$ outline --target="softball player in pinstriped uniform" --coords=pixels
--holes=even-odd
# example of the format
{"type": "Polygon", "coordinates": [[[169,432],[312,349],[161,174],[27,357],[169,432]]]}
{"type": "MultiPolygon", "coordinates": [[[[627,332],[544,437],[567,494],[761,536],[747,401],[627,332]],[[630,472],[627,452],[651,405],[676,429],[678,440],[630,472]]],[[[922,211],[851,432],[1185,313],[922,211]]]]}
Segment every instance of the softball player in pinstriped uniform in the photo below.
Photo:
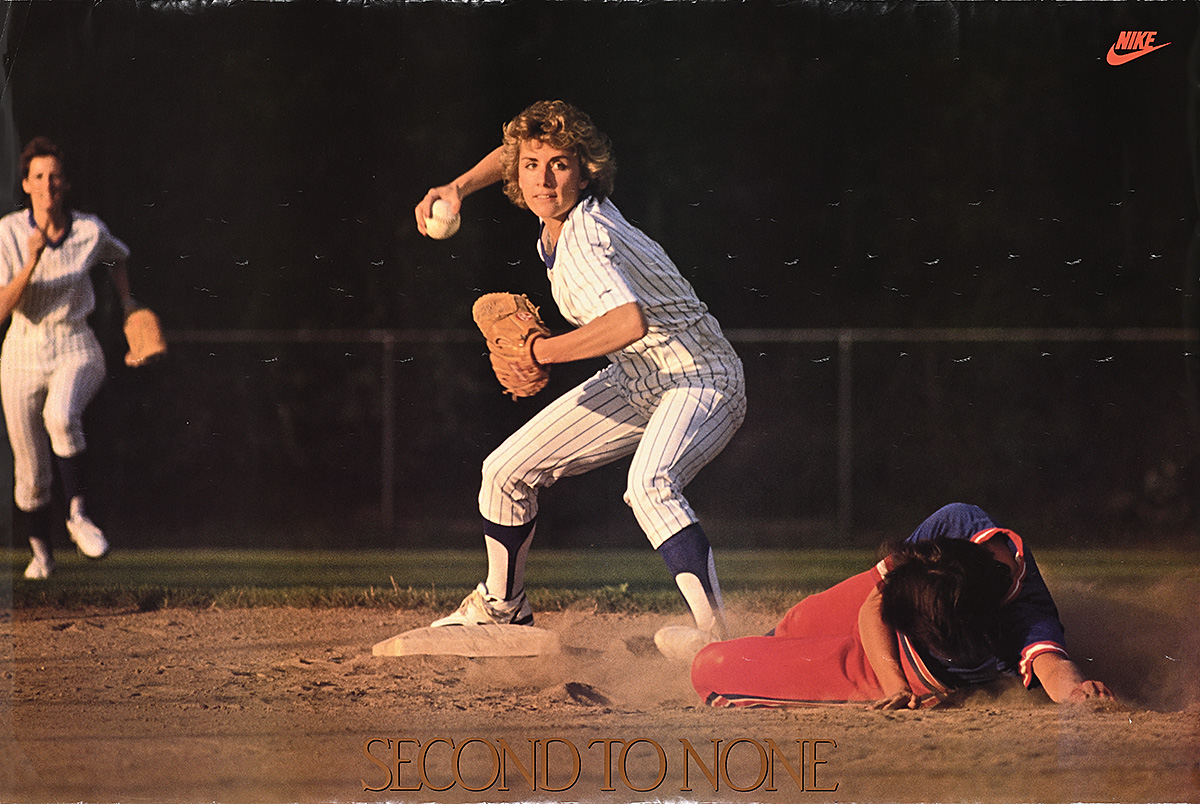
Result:
{"type": "Polygon", "coordinates": [[[609,198],[615,166],[608,143],[584,113],[560,101],[535,103],[505,127],[505,143],[454,183],[430,190],[415,212],[421,232],[434,200],[444,197],[457,212],[463,196],[502,179],[511,201],[534,212],[542,222],[538,250],[546,265],[554,300],[575,331],[535,341],[533,358],[546,365],[607,355],[611,364],[540,411],[485,459],[479,500],[489,564],[488,577],[453,614],[433,624],[532,623],[532,612],[524,594],[524,566],[536,522],[540,491],[562,479],[632,455],[625,499],[652,545],[668,564],[705,640],[724,636],[726,629],[711,547],[682,489],[727,445],[745,417],[743,366],[715,320],[661,247],[626,220],[609,198]]]}
{"type": "Polygon", "coordinates": [[[125,263],[130,250],[110,233],[99,218],[69,210],[64,202],[68,186],[60,149],[46,138],[35,138],[22,153],[22,187],[31,205],[0,220],[0,322],[11,314],[11,322],[0,353],[0,391],[14,463],[14,521],[24,526],[34,555],[24,574],[27,579],[45,579],[53,572],[50,511],[53,475],[56,466],[69,508],[67,527],[71,538],[84,555],[97,559],[109,549],[102,531],[87,517],[85,500],[83,412],[102,384],[107,372],[101,348],[86,319],[96,304],[90,271],[98,263],[111,263],[110,272],[124,303],[130,303],[125,263]]]}

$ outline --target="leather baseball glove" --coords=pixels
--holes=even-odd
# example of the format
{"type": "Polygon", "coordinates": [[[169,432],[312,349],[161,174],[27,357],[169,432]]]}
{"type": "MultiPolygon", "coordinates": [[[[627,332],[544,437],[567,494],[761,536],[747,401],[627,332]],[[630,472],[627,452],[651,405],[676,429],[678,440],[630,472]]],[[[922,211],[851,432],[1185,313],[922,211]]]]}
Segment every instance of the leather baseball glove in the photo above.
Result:
{"type": "Polygon", "coordinates": [[[473,319],[487,341],[493,371],[506,392],[515,399],[534,395],[545,387],[549,379],[548,368],[538,363],[532,356],[532,345],[537,338],[548,337],[551,333],[538,314],[538,310],[524,294],[502,293],[489,293],[479,298],[474,304],[472,310],[473,319]]]}
{"type": "Polygon", "coordinates": [[[165,356],[167,350],[167,346],[158,317],[148,307],[137,307],[126,315],[124,323],[124,332],[130,349],[124,359],[127,365],[133,367],[143,366],[165,356]]]}

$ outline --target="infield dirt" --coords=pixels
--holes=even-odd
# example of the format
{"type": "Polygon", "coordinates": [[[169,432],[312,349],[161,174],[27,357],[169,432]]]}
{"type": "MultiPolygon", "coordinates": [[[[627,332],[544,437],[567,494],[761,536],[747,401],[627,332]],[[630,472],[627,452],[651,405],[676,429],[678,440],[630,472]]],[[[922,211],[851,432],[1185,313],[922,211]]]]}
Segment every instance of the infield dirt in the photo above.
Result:
{"type": "MultiPolygon", "coordinates": [[[[537,624],[560,632],[565,650],[553,658],[372,657],[372,644],[429,621],[431,612],[341,609],[18,610],[4,620],[3,701],[0,797],[4,802],[211,802],[794,801],[1175,802],[1200,800],[1200,707],[1196,576],[1190,574],[1118,596],[1090,588],[1056,588],[1075,659],[1122,695],[1122,703],[1060,706],[1016,687],[979,690],[955,705],[917,712],[879,713],[853,707],[731,711],[703,707],[690,687],[686,666],[663,659],[653,648],[653,631],[681,616],[602,614],[584,610],[541,613],[537,624]],[[504,776],[495,777],[503,738],[504,776]]],[[[733,610],[737,634],[762,633],[778,615],[733,610]]]]}

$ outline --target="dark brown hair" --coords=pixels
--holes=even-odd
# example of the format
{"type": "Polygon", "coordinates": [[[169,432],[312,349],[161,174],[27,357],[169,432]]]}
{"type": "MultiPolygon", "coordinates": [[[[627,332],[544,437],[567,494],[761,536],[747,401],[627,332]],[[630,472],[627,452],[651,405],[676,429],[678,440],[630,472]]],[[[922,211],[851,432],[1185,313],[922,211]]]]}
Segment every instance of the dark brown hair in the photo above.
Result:
{"type": "Polygon", "coordinates": [[[883,619],[888,626],[924,646],[941,658],[957,663],[975,662],[994,652],[997,636],[997,613],[1011,585],[1010,569],[995,558],[986,547],[966,540],[939,537],[931,539],[903,543],[892,552],[894,566],[885,576],[880,587],[883,619]]]}
{"type": "Polygon", "coordinates": [[[51,156],[57,159],[65,170],[65,156],[60,146],[52,140],[44,136],[36,136],[27,143],[22,151],[20,161],[20,174],[22,179],[27,178],[31,162],[35,157],[51,156]]]}

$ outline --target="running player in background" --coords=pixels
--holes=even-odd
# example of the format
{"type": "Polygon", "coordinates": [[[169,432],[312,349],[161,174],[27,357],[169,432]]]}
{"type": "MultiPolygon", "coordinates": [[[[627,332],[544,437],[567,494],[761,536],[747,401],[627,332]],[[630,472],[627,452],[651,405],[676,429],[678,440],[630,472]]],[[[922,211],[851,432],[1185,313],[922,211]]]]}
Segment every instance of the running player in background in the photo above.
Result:
{"type": "Polygon", "coordinates": [[[687,636],[703,643],[727,636],[720,590],[710,544],[682,490],[727,444],[745,418],[743,366],[715,320],[662,248],[624,218],[611,200],[615,163],[609,141],[583,112],[562,101],[542,101],[529,107],[504,126],[503,144],[455,181],[430,190],[414,210],[421,234],[435,199],[445,199],[456,214],[465,196],[499,181],[512,203],[532,211],[540,220],[538,247],[559,311],[577,329],[534,341],[533,359],[545,365],[608,356],[609,365],[540,411],[485,459],[479,500],[488,562],[488,576],[455,612],[432,625],[532,623],[532,612],[524,591],[524,568],[537,521],[540,492],[563,477],[578,475],[632,454],[625,499],[653,547],[662,555],[697,624],[687,636]]]}
{"type": "Polygon", "coordinates": [[[62,150],[48,138],[38,137],[28,143],[21,155],[22,188],[30,202],[28,207],[0,218],[0,322],[12,315],[0,356],[0,391],[14,463],[14,532],[26,532],[34,556],[23,574],[29,579],[48,579],[55,566],[51,536],[51,503],[53,474],[57,468],[68,509],[67,531],[79,550],[89,558],[100,558],[109,551],[106,537],[87,515],[83,413],[105,379],[106,369],[100,346],[86,319],[96,305],[90,270],[105,262],[125,308],[132,307],[126,264],[129,248],[110,234],[101,219],[69,209],[65,198],[69,189],[62,150]]]}
{"type": "Polygon", "coordinates": [[[1068,656],[1057,609],[1032,556],[1016,532],[1000,528],[977,506],[955,503],[938,510],[875,567],[796,604],[767,636],[736,639],[705,646],[692,662],[692,685],[712,706],[781,707],[821,703],[870,702],[874,709],[913,709],[940,701],[957,689],[1018,675],[1027,687],[1042,686],[1055,703],[1115,697],[1102,682],[1087,680],[1068,656]]]}

